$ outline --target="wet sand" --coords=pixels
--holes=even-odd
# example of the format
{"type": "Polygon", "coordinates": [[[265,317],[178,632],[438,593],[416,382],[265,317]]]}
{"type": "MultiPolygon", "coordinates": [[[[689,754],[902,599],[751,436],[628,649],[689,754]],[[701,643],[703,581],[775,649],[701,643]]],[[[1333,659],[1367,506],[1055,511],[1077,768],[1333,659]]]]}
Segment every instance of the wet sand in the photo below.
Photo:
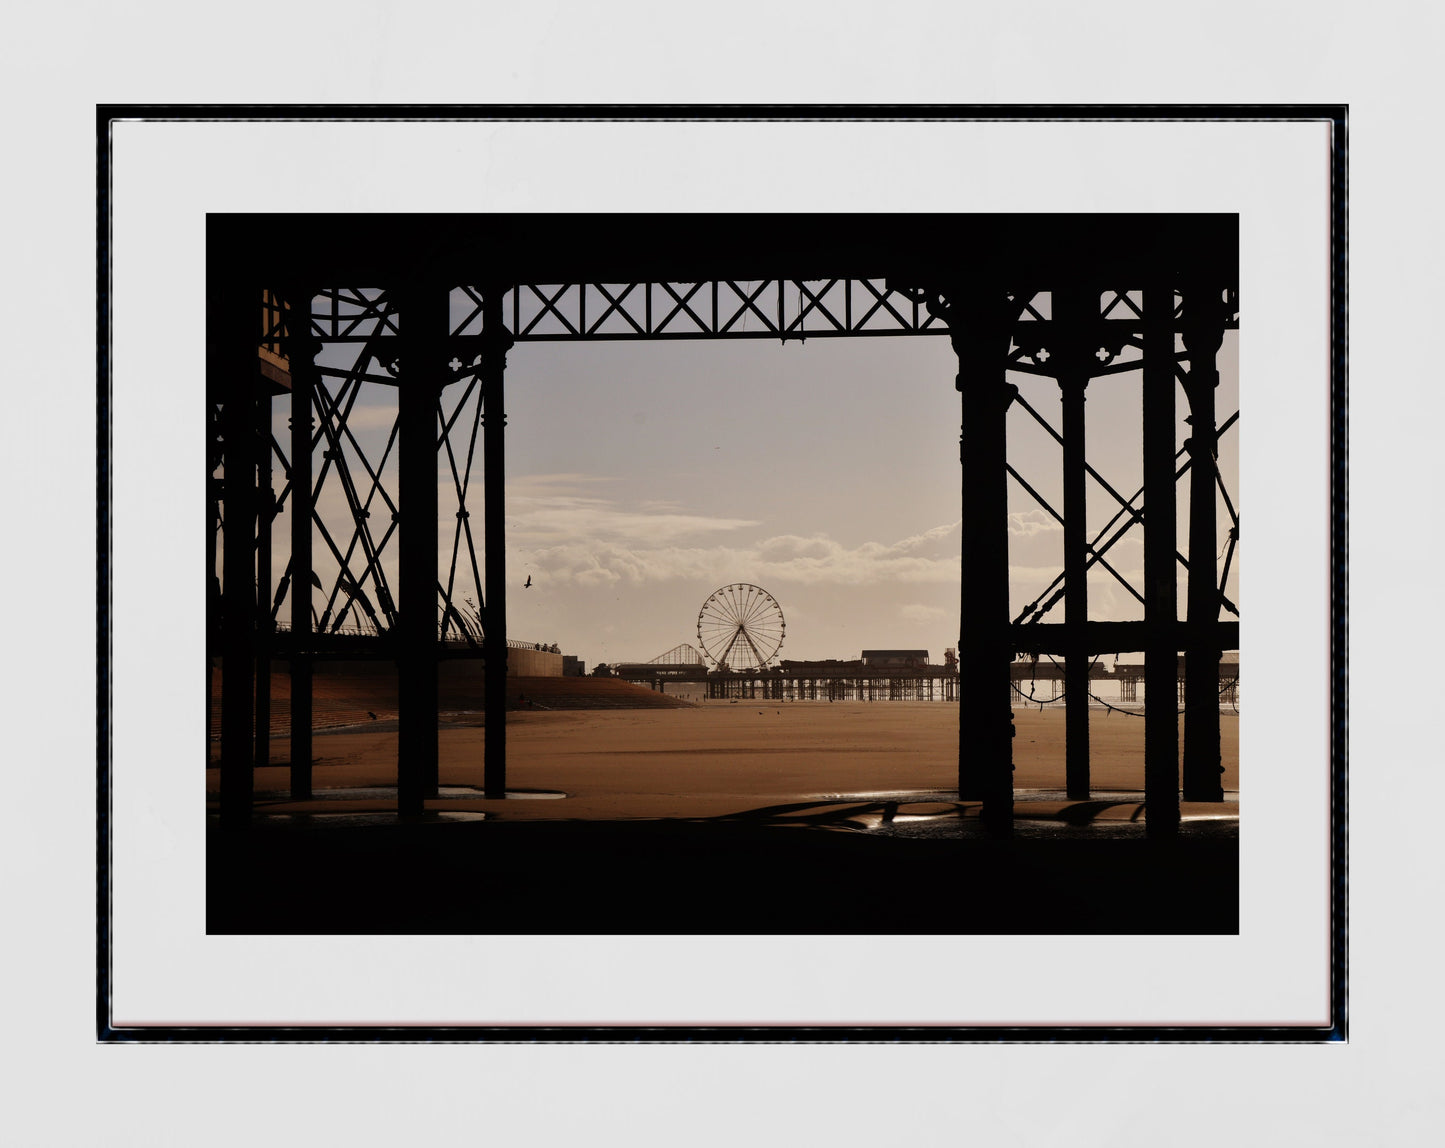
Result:
{"type": "MultiPolygon", "coordinates": [[[[449,800],[436,808],[489,811],[508,820],[656,818],[716,816],[820,795],[956,789],[959,710],[951,704],[918,702],[780,703],[712,703],[681,710],[520,711],[508,715],[508,788],[563,791],[566,801],[449,800]]],[[[330,733],[314,738],[314,784],[319,799],[326,788],[396,785],[398,737],[395,731],[330,733]]],[[[1062,789],[1065,765],[1064,712],[1058,708],[1014,711],[1016,789],[1062,789]]],[[[1091,781],[1101,791],[1143,790],[1143,719],[1100,711],[1091,714],[1091,781]]],[[[444,726],[439,732],[441,785],[480,787],[483,777],[485,729],[444,726]]],[[[1238,789],[1238,717],[1221,715],[1224,789],[1238,789]]],[[[289,785],[289,769],[279,765],[256,771],[257,792],[282,794],[289,785]]],[[[289,740],[272,739],[272,760],[289,761],[289,740]]],[[[274,811],[316,811],[320,805],[284,803],[266,806],[274,811]]],[[[352,810],[395,808],[394,803],[380,798],[373,804],[347,806],[352,810]]],[[[208,770],[208,792],[219,791],[219,770],[208,770]]]]}
{"type": "MultiPolygon", "coordinates": [[[[565,799],[487,800],[474,792],[429,802],[427,823],[399,824],[390,791],[351,801],[328,789],[395,785],[397,738],[395,731],[333,732],[315,737],[315,802],[290,802],[284,764],[256,770],[258,822],[242,834],[211,827],[208,848],[208,932],[259,933],[1233,933],[1238,921],[1237,835],[1231,831],[1154,841],[1091,831],[1027,833],[1002,842],[975,833],[935,838],[866,831],[885,817],[869,794],[903,800],[894,810],[957,815],[958,709],[943,703],[753,703],[709,703],[691,710],[515,712],[508,721],[508,788],[566,793],[565,799]],[[353,824],[370,810],[375,824],[353,824]]],[[[1093,785],[1109,799],[1086,806],[1090,818],[1137,817],[1141,796],[1143,720],[1099,712],[1092,715],[1093,785]]],[[[1057,815],[1064,775],[1064,713],[1016,711],[1015,774],[1022,814],[1057,815]]],[[[481,787],[484,729],[443,727],[440,733],[442,787],[481,787]]],[[[1237,717],[1223,715],[1225,789],[1238,785],[1237,717]]],[[[220,780],[214,767],[206,775],[212,803],[220,780]]],[[[277,737],[272,759],[285,761],[287,741],[277,737]]]]}

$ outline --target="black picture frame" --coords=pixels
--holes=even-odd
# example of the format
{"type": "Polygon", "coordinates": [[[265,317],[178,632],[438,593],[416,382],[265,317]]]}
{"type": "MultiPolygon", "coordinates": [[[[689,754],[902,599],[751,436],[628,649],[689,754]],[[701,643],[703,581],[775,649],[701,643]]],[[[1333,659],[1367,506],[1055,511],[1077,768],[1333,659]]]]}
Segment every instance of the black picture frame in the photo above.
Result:
{"type": "Polygon", "coordinates": [[[97,212],[97,625],[96,1022],[100,1042],[472,1042],[737,1043],[760,1042],[1146,1042],[1343,1043],[1348,1035],[1348,817],[1346,808],[1348,691],[1348,559],[1345,528],[1348,510],[1348,108],[1340,105],[1088,105],[994,106],[982,105],[592,106],[588,105],[268,106],[107,105],[96,108],[97,212]],[[1329,1021],[1322,1025],[1234,1026],[1044,1025],[603,1025],[595,1024],[457,1025],[115,1025],[112,1016],[112,881],[111,760],[112,522],[111,439],[114,396],[111,388],[112,312],[111,177],[114,161],[112,126],[117,120],[306,122],[319,119],[334,121],[606,120],[759,122],[774,119],[805,121],[1083,121],[1164,123],[1203,120],[1220,123],[1313,121],[1330,125],[1329,171],[1331,300],[1329,428],[1330,606],[1329,626],[1330,860],[1329,1021]]]}

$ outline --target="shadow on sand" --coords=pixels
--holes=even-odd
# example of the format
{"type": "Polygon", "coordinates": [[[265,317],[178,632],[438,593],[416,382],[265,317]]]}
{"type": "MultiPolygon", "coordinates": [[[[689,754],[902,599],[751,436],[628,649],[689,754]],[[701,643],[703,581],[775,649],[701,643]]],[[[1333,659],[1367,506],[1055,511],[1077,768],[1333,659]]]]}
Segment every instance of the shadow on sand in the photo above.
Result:
{"type": "Polygon", "coordinates": [[[1238,855],[1236,834],[1186,834],[1173,841],[1029,833],[1005,841],[982,837],[924,838],[727,818],[689,821],[454,821],[331,826],[259,823],[242,832],[208,828],[208,933],[445,934],[1230,934],[1238,931],[1238,855]]]}

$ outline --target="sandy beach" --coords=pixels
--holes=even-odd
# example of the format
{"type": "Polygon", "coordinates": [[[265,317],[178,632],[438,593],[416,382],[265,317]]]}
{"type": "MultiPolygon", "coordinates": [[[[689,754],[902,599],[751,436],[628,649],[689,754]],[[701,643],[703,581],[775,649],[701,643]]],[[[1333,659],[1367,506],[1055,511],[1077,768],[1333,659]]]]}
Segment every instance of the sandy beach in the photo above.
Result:
{"type": "MultiPolygon", "coordinates": [[[[489,802],[482,799],[447,799],[446,810],[480,809],[507,820],[708,817],[821,796],[956,789],[959,709],[952,704],[919,702],[709,703],[691,709],[522,711],[508,715],[508,788],[564,792],[565,800],[489,802]]],[[[319,734],[315,739],[314,785],[319,799],[326,789],[395,785],[398,735],[392,730],[319,734]]],[[[1015,788],[1052,791],[1064,786],[1065,728],[1063,708],[1015,710],[1015,788]]],[[[1143,720],[1101,710],[1091,715],[1092,784],[1103,792],[1143,790],[1143,720]]],[[[478,788],[482,783],[485,730],[444,724],[439,735],[441,785],[478,788]]],[[[279,800],[289,783],[285,764],[256,771],[256,788],[271,811],[316,811],[320,802],[297,804],[279,800]]],[[[1225,790],[1238,790],[1238,716],[1220,716],[1225,790]]],[[[289,762],[289,739],[272,739],[272,760],[289,762]]],[[[381,798],[350,810],[394,808],[394,802],[381,798]]],[[[219,770],[208,770],[208,792],[218,792],[219,770]]]]}
{"type": "MultiPolygon", "coordinates": [[[[213,819],[208,839],[208,932],[220,933],[858,934],[862,933],[1233,933],[1238,928],[1237,716],[1222,715],[1226,803],[1183,806],[1187,832],[1174,841],[1149,840],[1142,832],[1143,721],[1117,714],[1092,714],[1093,802],[1064,800],[1064,713],[1015,710],[1018,833],[1007,841],[977,833],[976,806],[956,799],[959,708],[946,703],[714,703],[688,708],[512,712],[508,731],[508,800],[482,797],[484,730],[456,714],[440,728],[440,792],[420,824],[395,817],[397,734],[387,721],[315,736],[314,800],[294,803],[288,795],[287,738],[271,739],[273,766],[256,769],[256,817],[247,832],[226,832],[213,819]],[[933,836],[909,830],[934,824],[950,830],[933,836]]],[[[220,773],[213,763],[206,776],[213,811],[220,773]]]]}

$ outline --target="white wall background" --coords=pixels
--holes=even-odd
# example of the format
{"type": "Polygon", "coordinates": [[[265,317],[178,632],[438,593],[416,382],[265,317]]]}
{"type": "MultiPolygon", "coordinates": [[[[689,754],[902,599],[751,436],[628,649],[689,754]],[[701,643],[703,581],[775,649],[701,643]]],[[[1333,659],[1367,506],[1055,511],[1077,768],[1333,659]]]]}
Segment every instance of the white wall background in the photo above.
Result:
{"type": "MultiPolygon", "coordinates": [[[[1428,825],[1436,733],[1381,670],[1441,645],[1430,572],[1438,556],[1430,502],[1441,402],[1421,355],[1433,327],[1431,274],[1440,244],[1431,49],[1441,38],[1439,9],[1388,0],[1368,6],[1222,2],[1200,11],[1124,2],[1099,25],[1096,9],[1046,2],[1022,8],[737,5],[689,14],[658,4],[576,5],[556,1],[528,6],[302,5],[247,10],[249,19],[173,4],[31,8],[12,18],[7,45],[7,252],[12,378],[2,451],[21,545],[7,567],[13,646],[33,653],[5,670],[21,733],[10,742],[11,824],[3,838],[12,1086],[5,1122],[18,1143],[235,1143],[326,1138],[366,1144],[444,1132],[555,1144],[624,1134],[630,1142],[732,1144],[744,1138],[951,1141],[1131,1143],[1430,1141],[1443,1113],[1428,1019],[1440,1014],[1437,927],[1411,906],[1439,904],[1440,869],[1428,825]],[[87,426],[94,393],[88,337],[93,259],[93,104],[100,102],[652,100],[828,101],[1349,101],[1352,105],[1352,531],[1351,1044],[1347,1047],[840,1046],[166,1047],[94,1046],[94,859],[89,782],[94,744],[85,696],[93,580],[87,426]],[[62,413],[79,443],[67,452],[47,430],[62,413]]],[[[1110,155],[1051,155],[1026,182],[1006,163],[988,168],[988,178],[1026,203],[1058,188],[1088,199],[1090,173],[1110,155]]],[[[372,943],[342,939],[310,945],[303,965],[252,964],[257,986],[280,985],[291,972],[330,978],[344,1000],[348,971],[366,962],[372,943]]],[[[204,987],[224,946],[201,939],[180,973],[204,987]]],[[[293,180],[295,162],[324,163],[324,140],[267,170],[277,188],[293,180]]],[[[905,166],[885,173],[901,195],[927,200],[936,188],[905,166]]],[[[1122,952],[1140,970],[1166,953],[1147,941],[1122,952]]],[[[357,171],[350,203],[368,203],[376,172],[357,171]]],[[[146,341],[160,360],[175,352],[159,324],[146,341]]],[[[558,1000],[572,989],[565,961],[553,966],[558,1000]]],[[[217,198],[237,171],[204,172],[217,198]]],[[[170,825],[162,807],[128,836],[170,825]]],[[[437,136],[421,126],[406,134],[422,149],[437,136]]],[[[171,282],[163,300],[185,300],[189,285],[171,282]]],[[[167,615],[129,620],[164,632],[167,615]]],[[[706,172],[706,154],[674,157],[706,172]]]]}

